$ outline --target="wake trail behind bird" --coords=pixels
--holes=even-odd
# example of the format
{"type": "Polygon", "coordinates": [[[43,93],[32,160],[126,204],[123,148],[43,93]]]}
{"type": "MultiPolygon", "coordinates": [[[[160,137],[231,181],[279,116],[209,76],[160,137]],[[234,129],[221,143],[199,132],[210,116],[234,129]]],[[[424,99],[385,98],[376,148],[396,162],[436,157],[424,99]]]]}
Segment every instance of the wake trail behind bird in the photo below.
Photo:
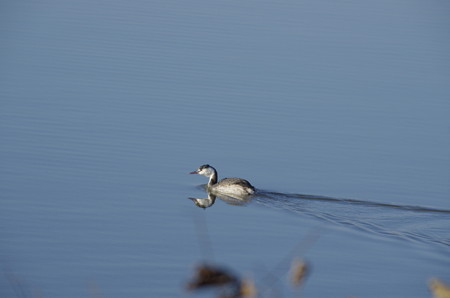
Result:
{"type": "Polygon", "coordinates": [[[447,230],[450,226],[450,210],[417,206],[383,203],[353,199],[300,194],[290,194],[259,190],[253,200],[259,204],[272,208],[312,217],[324,222],[346,226],[356,230],[392,238],[435,245],[441,247],[450,248],[450,234],[447,230]]]}

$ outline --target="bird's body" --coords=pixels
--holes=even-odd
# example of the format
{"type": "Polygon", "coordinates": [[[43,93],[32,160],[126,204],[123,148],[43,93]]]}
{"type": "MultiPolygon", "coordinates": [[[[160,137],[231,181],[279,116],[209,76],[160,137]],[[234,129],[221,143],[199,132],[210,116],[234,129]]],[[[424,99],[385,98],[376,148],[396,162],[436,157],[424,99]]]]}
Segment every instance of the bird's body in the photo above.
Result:
{"type": "Polygon", "coordinates": [[[208,191],[231,195],[242,196],[247,196],[251,195],[255,192],[255,188],[246,180],[241,178],[225,178],[217,182],[217,177],[218,177],[216,169],[209,165],[206,164],[201,166],[195,171],[194,171],[189,174],[199,174],[204,176],[209,177],[209,181],[207,185],[208,191]]]}

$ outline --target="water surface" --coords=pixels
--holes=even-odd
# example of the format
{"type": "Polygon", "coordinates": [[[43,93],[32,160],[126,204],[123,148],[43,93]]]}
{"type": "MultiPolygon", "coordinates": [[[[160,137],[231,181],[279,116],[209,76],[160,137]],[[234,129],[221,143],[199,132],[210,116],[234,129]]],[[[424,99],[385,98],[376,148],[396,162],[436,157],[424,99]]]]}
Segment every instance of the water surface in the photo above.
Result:
{"type": "Polygon", "coordinates": [[[0,9],[0,111],[1,159],[0,264],[3,274],[0,280],[1,297],[169,297],[190,295],[184,288],[198,262],[206,260],[227,266],[237,274],[255,279],[258,288],[265,289],[267,272],[277,272],[269,290],[286,297],[295,295],[286,282],[287,265],[282,262],[314,230],[319,238],[307,249],[297,252],[314,266],[303,290],[304,297],[427,297],[427,280],[434,275],[450,283],[449,225],[450,109],[450,43],[448,37],[450,5],[446,2],[393,2],[235,1],[220,4],[203,1],[177,2],[156,1],[64,2],[47,0],[26,2],[8,1],[0,9]],[[216,167],[221,177],[239,176],[248,179],[262,192],[244,206],[232,205],[219,199],[208,209],[197,208],[188,197],[205,197],[202,178],[186,174],[206,162],[216,167]],[[197,233],[206,226],[209,245],[197,233]]]}

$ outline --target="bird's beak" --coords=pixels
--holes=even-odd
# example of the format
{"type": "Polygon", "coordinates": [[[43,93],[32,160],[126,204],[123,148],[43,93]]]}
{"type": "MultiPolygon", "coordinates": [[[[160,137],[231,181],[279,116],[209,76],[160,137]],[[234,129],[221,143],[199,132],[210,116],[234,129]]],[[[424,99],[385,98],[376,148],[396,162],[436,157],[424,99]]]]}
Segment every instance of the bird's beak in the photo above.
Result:
{"type": "Polygon", "coordinates": [[[198,171],[191,171],[193,172],[189,172],[189,174],[198,174],[198,171]]]}

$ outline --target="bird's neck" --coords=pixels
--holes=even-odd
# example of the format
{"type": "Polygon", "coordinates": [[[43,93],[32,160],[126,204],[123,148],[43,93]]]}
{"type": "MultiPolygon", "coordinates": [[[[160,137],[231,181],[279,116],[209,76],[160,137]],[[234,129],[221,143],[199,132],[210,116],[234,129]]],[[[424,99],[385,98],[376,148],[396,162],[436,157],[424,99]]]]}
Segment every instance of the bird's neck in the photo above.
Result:
{"type": "Polygon", "coordinates": [[[217,183],[217,172],[214,168],[213,170],[213,174],[210,176],[208,184],[208,187],[210,187],[215,184],[217,183]]]}

